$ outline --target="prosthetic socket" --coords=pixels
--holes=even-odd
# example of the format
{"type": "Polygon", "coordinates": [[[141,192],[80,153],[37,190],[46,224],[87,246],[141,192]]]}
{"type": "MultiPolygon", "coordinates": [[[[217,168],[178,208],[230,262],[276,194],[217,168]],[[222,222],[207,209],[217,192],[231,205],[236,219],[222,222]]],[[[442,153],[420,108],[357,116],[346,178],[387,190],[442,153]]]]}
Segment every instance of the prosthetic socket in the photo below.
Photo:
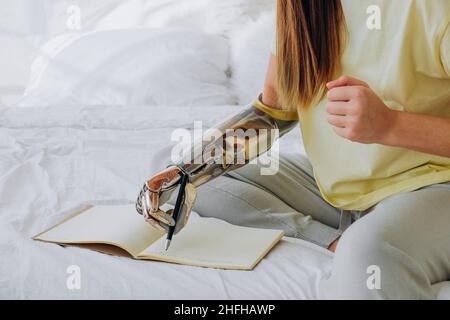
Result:
{"type": "Polygon", "coordinates": [[[297,120],[285,121],[276,119],[265,113],[261,107],[266,108],[260,100],[247,107],[241,112],[206,132],[202,140],[195,144],[183,157],[181,161],[171,166],[145,183],[136,202],[136,210],[144,216],[147,221],[157,228],[167,230],[168,226],[175,225],[172,216],[172,211],[165,212],[160,209],[160,205],[164,204],[178,188],[182,175],[187,175],[189,182],[185,190],[183,205],[176,224],[175,233],[179,231],[186,223],[195,201],[197,187],[215,178],[245,165],[268,151],[276,140],[288,132],[296,126],[297,120]]]}

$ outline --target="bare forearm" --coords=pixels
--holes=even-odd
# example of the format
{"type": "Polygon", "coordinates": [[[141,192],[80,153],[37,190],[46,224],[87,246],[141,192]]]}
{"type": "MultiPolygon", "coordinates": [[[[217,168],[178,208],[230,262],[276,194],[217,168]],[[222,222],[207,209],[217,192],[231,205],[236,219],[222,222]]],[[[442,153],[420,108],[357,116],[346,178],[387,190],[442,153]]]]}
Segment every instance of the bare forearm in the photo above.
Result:
{"type": "Polygon", "coordinates": [[[276,84],[277,66],[276,57],[273,55],[271,55],[270,58],[266,77],[262,97],[262,102],[266,105],[274,109],[282,109],[280,105],[276,88],[276,84]]]}
{"type": "Polygon", "coordinates": [[[262,98],[262,102],[266,105],[274,109],[282,109],[279,105],[278,101],[278,97],[276,91],[273,87],[265,86],[263,91],[262,98]]]}
{"type": "Polygon", "coordinates": [[[382,139],[381,144],[409,149],[417,151],[445,157],[450,157],[450,118],[440,117],[404,112],[393,111],[392,116],[392,124],[388,132],[382,139]]]}

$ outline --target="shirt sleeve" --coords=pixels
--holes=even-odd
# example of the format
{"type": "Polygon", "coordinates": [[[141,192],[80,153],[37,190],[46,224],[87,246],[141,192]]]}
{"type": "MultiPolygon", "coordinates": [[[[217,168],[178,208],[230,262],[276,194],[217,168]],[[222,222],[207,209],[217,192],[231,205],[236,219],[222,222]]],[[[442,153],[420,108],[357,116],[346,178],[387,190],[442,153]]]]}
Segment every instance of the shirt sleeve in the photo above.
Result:
{"type": "Polygon", "coordinates": [[[450,77],[450,23],[449,23],[443,36],[441,44],[441,58],[443,66],[448,76],[450,77]]]}

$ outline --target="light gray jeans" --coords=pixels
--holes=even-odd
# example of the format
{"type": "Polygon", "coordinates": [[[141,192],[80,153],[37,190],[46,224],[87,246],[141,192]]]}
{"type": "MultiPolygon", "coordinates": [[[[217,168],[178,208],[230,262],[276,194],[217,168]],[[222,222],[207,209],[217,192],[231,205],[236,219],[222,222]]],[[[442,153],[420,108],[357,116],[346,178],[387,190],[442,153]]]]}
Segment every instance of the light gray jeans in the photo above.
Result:
{"type": "Polygon", "coordinates": [[[313,169],[307,158],[300,155],[283,155],[280,160],[278,174],[271,176],[262,176],[258,165],[248,165],[200,187],[194,210],[204,216],[220,218],[236,225],[284,230],[287,236],[300,238],[327,247],[342,234],[334,257],[331,277],[322,281],[321,298],[342,299],[434,299],[432,284],[450,279],[450,184],[433,185],[413,192],[392,196],[366,211],[360,212],[343,211],[330,205],[322,198],[313,176],[313,169]]]}

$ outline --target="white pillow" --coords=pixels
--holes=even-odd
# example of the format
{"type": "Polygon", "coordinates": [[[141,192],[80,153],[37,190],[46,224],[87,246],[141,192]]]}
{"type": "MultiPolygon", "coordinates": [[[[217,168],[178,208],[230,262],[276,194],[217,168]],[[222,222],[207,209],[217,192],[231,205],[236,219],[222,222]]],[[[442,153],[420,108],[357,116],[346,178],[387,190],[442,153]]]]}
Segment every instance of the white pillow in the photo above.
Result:
{"type": "Polygon", "coordinates": [[[168,30],[130,29],[95,32],[83,35],[71,34],[62,35],[43,46],[40,54],[33,63],[31,79],[23,99],[19,102],[19,106],[50,105],[63,105],[70,106],[99,104],[104,105],[168,105],[175,106],[220,105],[234,104],[235,102],[229,91],[227,72],[229,61],[229,50],[227,41],[221,37],[202,33],[168,30]]]}
{"type": "Polygon", "coordinates": [[[231,81],[234,94],[237,96],[238,104],[245,104],[253,100],[262,91],[273,41],[275,36],[275,23],[276,13],[273,11],[265,13],[258,19],[250,22],[240,31],[234,33],[231,38],[231,69],[232,77],[231,81]]]}

